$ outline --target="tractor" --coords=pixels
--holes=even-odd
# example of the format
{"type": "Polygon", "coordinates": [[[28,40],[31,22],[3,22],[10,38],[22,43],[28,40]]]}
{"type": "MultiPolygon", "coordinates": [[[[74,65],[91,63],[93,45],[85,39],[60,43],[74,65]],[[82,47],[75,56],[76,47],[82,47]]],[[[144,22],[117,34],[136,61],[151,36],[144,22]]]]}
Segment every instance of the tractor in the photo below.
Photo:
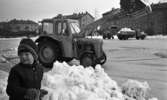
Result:
{"type": "Polygon", "coordinates": [[[93,66],[93,67],[97,64],[101,64],[101,65],[105,63],[107,58],[106,59],[106,55],[104,52],[102,47],[103,45],[103,40],[101,39],[97,39],[85,38],[85,34],[84,33],[80,31],[79,22],[76,20],[64,18],[62,17],[63,18],[45,19],[41,21],[42,28],[39,36],[36,40],[36,42],[38,46],[38,52],[39,60],[42,65],[47,68],[52,68],[55,61],[63,62],[64,61],[69,62],[73,59],[76,59],[80,61],[80,64],[84,66],[85,67],[89,66],[93,66]]]}

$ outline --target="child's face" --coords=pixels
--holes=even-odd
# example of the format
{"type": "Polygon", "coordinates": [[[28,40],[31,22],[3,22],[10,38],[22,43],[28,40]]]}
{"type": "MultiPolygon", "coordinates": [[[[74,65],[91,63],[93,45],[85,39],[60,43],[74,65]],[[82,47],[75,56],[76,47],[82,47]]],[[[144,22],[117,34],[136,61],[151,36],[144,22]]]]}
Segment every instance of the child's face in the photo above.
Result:
{"type": "Polygon", "coordinates": [[[23,52],[19,54],[20,62],[24,64],[33,64],[34,63],[34,59],[33,55],[29,52],[23,52]]]}

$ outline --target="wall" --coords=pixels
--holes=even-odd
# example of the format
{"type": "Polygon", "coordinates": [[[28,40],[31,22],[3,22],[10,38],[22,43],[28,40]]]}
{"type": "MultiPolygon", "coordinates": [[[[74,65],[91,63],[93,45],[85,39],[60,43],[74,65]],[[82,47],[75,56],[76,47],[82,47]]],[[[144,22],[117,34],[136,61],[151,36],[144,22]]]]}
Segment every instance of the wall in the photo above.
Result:
{"type": "Polygon", "coordinates": [[[80,21],[80,25],[81,29],[84,29],[86,26],[94,21],[94,17],[93,19],[89,14],[84,15],[83,17],[81,17],[80,21]]]}

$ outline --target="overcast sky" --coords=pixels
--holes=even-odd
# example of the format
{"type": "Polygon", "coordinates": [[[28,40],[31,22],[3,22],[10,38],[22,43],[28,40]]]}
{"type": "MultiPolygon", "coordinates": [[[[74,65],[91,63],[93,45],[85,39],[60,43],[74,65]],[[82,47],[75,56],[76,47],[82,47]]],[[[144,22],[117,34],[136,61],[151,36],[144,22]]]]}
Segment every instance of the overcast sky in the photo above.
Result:
{"type": "MultiPolygon", "coordinates": [[[[15,18],[18,19],[22,19],[27,20],[27,19],[36,21],[40,21],[42,19],[47,18],[51,18],[57,15],[58,14],[65,14],[63,15],[71,14],[75,12],[77,13],[79,12],[83,12],[87,11],[93,15],[91,16],[101,17],[101,14],[106,12],[110,10],[114,7],[115,8],[119,8],[120,6],[119,4],[120,0],[0,0],[0,21],[8,21],[15,18]]],[[[160,0],[152,0],[151,1],[157,2],[160,0]]]]}

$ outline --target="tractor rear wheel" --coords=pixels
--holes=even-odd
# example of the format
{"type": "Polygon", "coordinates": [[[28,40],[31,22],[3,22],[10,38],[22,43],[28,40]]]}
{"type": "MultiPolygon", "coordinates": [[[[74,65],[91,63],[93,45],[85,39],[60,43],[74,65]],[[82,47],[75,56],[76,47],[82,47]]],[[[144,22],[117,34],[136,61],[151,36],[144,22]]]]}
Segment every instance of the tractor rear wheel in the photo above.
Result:
{"type": "Polygon", "coordinates": [[[103,52],[103,55],[101,60],[100,61],[101,66],[102,65],[106,62],[107,58],[106,54],[103,52]]]}
{"type": "Polygon", "coordinates": [[[83,55],[80,59],[81,66],[82,65],[85,67],[93,66],[94,68],[94,65],[93,54],[85,53],[87,54],[83,54],[83,55]]]}
{"type": "Polygon", "coordinates": [[[42,41],[38,43],[38,52],[39,60],[45,67],[49,67],[49,68],[53,67],[53,64],[56,59],[57,61],[57,59],[59,56],[60,52],[59,48],[57,44],[52,42],[53,41],[42,41]]]}
{"type": "Polygon", "coordinates": [[[103,34],[103,39],[106,39],[108,37],[104,35],[103,34]]]}

